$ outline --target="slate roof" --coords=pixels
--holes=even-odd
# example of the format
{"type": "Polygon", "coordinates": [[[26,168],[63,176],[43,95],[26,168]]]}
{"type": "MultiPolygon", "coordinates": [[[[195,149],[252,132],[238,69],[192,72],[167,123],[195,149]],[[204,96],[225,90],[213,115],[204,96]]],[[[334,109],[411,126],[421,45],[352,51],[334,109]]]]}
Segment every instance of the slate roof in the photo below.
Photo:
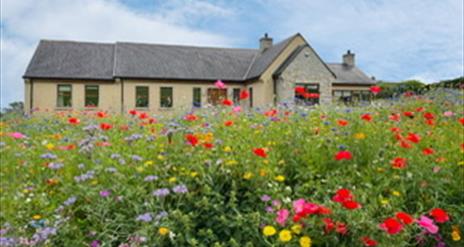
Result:
{"type": "Polygon", "coordinates": [[[363,84],[376,84],[375,80],[374,80],[369,77],[357,67],[355,66],[348,66],[344,64],[336,63],[329,63],[327,64],[331,71],[336,75],[336,80],[332,83],[340,83],[363,84]]]}
{"type": "Polygon", "coordinates": [[[125,78],[207,80],[243,81],[254,78],[259,77],[296,35],[294,35],[261,52],[257,49],[214,48],[205,47],[118,42],[113,44],[67,41],[41,40],[24,74],[24,78],[48,78],[71,79],[104,79],[125,78]]]}

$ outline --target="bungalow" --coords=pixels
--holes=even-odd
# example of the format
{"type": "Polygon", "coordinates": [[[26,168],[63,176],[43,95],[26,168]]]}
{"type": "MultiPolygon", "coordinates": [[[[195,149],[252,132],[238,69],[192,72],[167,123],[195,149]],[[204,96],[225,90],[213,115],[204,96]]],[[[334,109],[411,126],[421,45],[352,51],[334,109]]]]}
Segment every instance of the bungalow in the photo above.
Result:
{"type": "Polygon", "coordinates": [[[41,40],[29,64],[23,77],[25,81],[25,109],[29,114],[36,111],[99,110],[124,113],[131,109],[156,113],[178,109],[189,109],[210,104],[215,105],[227,98],[244,107],[256,107],[287,102],[295,102],[299,104],[330,104],[334,98],[366,100],[370,97],[368,88],[376,82],[364,74],[355,64],[354,54],[349,51],[343,56],[343,63],[331,64],[324,62],[301,34],[296,34],[276,44],[266,33],[260,40],[258,49],[219,48],[122,42],[110,43],[100,43],[41,40]],[[226,83],[227,88],[221,89],[214,87],[214,82],[219,79],[226,83]],[[241,91],[248,91],[249,98],[239,101],[241,91]]]}

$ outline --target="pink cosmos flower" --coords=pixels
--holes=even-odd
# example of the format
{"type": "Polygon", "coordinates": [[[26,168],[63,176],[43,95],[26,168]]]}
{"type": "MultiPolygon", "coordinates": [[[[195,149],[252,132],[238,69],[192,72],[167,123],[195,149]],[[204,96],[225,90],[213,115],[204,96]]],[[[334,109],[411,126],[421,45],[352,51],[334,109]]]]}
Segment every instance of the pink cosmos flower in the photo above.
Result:
{"type": "Polygon", "coordinates": [[[23,134],[19,132],[11,132],[13,133],[9,133],[9,136],[14,138],[17,139],[22,139],[27,137],[23,134]]]}
{"type": "Polygon", "coordinates": [[[226,87],[226,86],[221,80],[217,80],[215,83],[215,86],[219,89],[225,89],[226,87]]]}
{"type": "Polygon", "coordinates": [[[293,210],[294,210],[296,214],[298,214],[302,212],[303,212],[305,204],[306,204],[306,201],[303,199],[299,199],[293,202],[293,210]]]}
{"type": "Polygon", "coordinates": [[[446,113],[445,111],[443,115],[446,117],[451,117],[455,114],[451,111],[446,111],[446,113]]]}
{"type": "Polygon", "coordinates": [[[233,108],[233,112],[237,113],[241,111],[241,107],[240,106],[236,106],[233,108]]]}
{"type": "Polygon", "coordinates": [[[419,225],[429,232],[429,233],[434,234],[438,232],[439,228],[438,226],[434,224],[433,220],[429,218],[426,216],[421,216],[418,222],[419,225]]]}
{"type": "Polygon", "coordinates": [[[277,212],[276,222],[280,224],[282,226],[284,226],[286,221],[287,221],[289,215],[289,211],[286,209],[282,209],[277,212]]]}

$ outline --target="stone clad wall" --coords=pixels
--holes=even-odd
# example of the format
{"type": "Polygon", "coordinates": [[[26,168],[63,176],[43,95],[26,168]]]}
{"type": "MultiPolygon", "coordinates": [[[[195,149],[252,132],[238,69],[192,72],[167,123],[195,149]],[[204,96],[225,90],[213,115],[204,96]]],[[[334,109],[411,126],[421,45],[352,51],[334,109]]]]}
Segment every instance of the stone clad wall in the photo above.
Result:
{"type": "Polygon", "coordinates": [[[330,104],[332,100],[332,83],[335,79],[333,75],[321,61],[310,47],[306,47],[299,52],[299,53],[283,72],[276,81],[277,85],[277,103],[293,102],[294,98],[294,88],[296,83],[315,83],[319,84],[320,90],[320,104],[330,104]]]}

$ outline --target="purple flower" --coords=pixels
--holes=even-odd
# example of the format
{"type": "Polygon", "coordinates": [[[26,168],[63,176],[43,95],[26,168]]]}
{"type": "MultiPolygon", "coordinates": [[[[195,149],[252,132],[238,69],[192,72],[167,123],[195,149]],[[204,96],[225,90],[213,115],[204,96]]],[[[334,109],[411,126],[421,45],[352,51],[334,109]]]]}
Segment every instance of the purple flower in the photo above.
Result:
{"type": "Polygon", "coordinates": [[[69,198],[65,201],[64,202],[63,204],[66,206],[69,206],[75,203],[77,199],[75,196],[73,196],[69,198]]]}
{"type": "Polygon", "coordinates": [[[278,208],[279,207],[281,206],[281,202],[278,200],[273,200],[272,203],[273,206],[278,208]]]}
{"type": "Polygon", "coordinates": [[[158,176],[154,175],[148,175],[150,176],[146,176],[144,179],[145,182],[150,182],[158,179],[158,176]]]}
{"type": "Polygon", "coordinates": [[[271,206],[267,206],[265,209],[265,211],[269,213],[273,213],[274,211],[274,210],[271,206]]]}
{"type": "Polygon", "coordinates": [[[174,193],[180,194],[184,194],[188,192],[188,190],[186,186],[182,184],[180,185],[176,185],[178,186],[173,187],[173,189],[172,189],[174,193]]]}
{"type": "Polygon", "coordinates": [[[136,155],[132,155],[131,159],[132,157],[132,160],[137,161],[141,161],[144,159],[140,156],[136,155]]]}
{"type": "Polygon", "coordinates": [[[155,190],[152,194],[157,197],[164,197],[170,194],[170,192],[168,188],[163,188],[155,190]]]}
{"type": "Polygon", "coordinates": [[[58,157],[54,154],[50,153],[46,153],[40,156],[40,157],[44,159],[55,159],[58,157]]]}
{"type": "Polygon", "coordinates": [[[139,221],[148,222],[152,221],[152,217],[150,213],[144,213],[146,214],[142,214],[138,216],[137,216],[136,220],[139,221]]]}
{"type": "Polygon", "coordinates": [[[0,246],[16,246],[17,242],[16,241],[14,238],[4,237],[0,237],[0,246]]]}
{"type": "Polygon", "coordinates": [[[99,240],[95,240],[91,242],[90,246],[93,247],[100,247],[101,243],[99,240]]]}
{"type": "Polygon", "coordinates": [[[104,191],[100,191],[100,193],[99,193],[101,197],[108,197],[111,193],[111,191],[107,190],[102,190],[104,191]]]}
{"type": "Polygon", "coordinates": [[[52,162],[48,164],[48,168],[55,170],[57,170],[63,167],[64,165],[61,163],[54,163],[52,162]]]}
{"type": "Polygon", "coordinates": [[[266,202],[271,200],[271,197],[268,195],[264,195],[262,196],[261,197],[261,201],[266,202]]]}

